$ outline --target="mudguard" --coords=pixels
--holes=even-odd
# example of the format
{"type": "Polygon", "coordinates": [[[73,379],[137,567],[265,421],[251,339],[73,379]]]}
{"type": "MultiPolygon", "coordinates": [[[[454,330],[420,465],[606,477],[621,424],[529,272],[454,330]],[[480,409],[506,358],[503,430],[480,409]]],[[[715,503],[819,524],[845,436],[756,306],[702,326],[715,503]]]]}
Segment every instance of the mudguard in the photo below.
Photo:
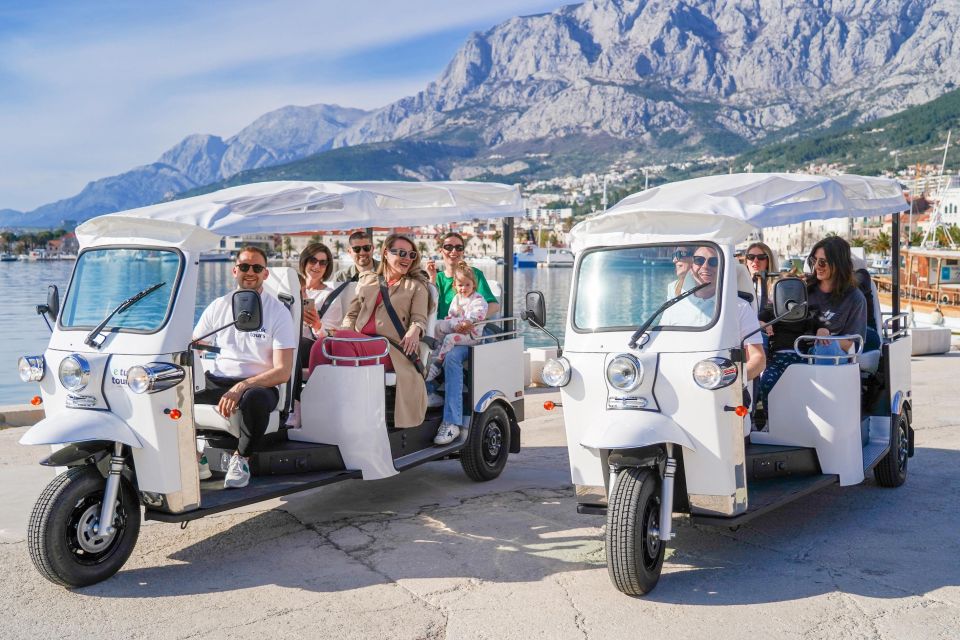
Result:
{"type": "Polygon", "coordinates": [[[686,432],[670,418],[656,412],[625,412],[621,415],[612,416],[609,411],[606,417],[611,418],[606,426],[598,429],[589,429],[579,444],[590,449],[617,449],[634,448],[665,443],[677,444],[692,450],[696,448],[686,432]]]}
{"type": "Polygon", "coordinates": [[[19,441],[22,445],[43,445],[66,444],[99,440],[104,441],[121,442],[135,448],[142,448],[142,444],[135,432],[121,419],[114,414],[107,411],[97,411],[78,409],[69,409],[42,420],[28,430],[19,441]]]}

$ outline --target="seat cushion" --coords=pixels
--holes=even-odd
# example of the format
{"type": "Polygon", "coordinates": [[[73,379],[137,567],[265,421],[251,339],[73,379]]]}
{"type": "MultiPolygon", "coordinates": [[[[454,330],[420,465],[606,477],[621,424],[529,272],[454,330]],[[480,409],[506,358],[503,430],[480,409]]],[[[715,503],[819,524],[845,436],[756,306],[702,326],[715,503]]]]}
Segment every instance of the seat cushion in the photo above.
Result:
{"type": "Polygon", "coordinates": [[[861,353],[858,359],[859,366],[861,371],[873,374],[878,370],[881,358],[881,350],[873,350],[861,353]]]}

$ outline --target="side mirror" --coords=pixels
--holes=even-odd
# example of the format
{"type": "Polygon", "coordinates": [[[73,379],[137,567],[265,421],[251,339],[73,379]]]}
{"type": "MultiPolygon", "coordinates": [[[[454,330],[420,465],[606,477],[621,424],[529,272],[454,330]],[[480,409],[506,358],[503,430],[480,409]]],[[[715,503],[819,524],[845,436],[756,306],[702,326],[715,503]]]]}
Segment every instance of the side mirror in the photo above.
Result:
{"type": "Polygon", "coordinates": [[[59,315],[60,305],[58,286],[54,285],[49,285],[47,295],[47,304],[46,302],[47,309],[46,313],[52,322],[56,322],[59,315]]]}
{"type": "Polygon", "coordinates": [[[238,290],[233,294],[232,301],[232,309],[236,330],[243,332],[248,332],[260,329],[262,325],[262,302],[260,296],[256,291],[248,290],[238,290]]]}
{"type": "Polygon", "coordinates": [[[801,320],[807,315],[807,290],[805,281],[798,278],[788,278],[777,281],[774,287],[774,315],[784,321],[796,321],[801,320]]]}
{"type": "Polygon", "coordinates": [[[60,306],[58,286],[54,285],[49,285],[47,295],[47,300],[46,304],[38,305],[36,307],[37,314],[46,316],[51,321],[55,323],[59,314],[60,306]]]}
{"type": "Polygon", "coordinates": [[[530,291],[525,296],[525,305],[526,309],[521,315],[521,319],[541,328],[545,326],[546,318],[545,301],[542,292],[538,291],[530,291]]]}

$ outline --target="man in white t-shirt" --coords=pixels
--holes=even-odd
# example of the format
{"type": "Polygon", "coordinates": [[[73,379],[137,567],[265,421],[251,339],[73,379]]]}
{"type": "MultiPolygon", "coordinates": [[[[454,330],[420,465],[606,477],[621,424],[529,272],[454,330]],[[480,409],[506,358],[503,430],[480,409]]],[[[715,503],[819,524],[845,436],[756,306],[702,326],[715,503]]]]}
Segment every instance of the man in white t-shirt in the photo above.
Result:
{"type": "MultiPolygon", "coordinates": [[[[242,416],[239,444],[230,461],[224,484],[225,488],[239,488],[248,485],[250,477],[249,457],[266,431],[270,414],[276,407],[280,397],[277,386],[289,380],[297,340],[292,317],[288,309],[272,295],[262,295],[262,286],[268,275],[266,254],[258,247],[245,247],[240,252],[232,271],[239,289],[254,290],[261,294],[262,310],[262,327],[256,331],[242,332],[231,326],[206,339],[220,348],[212,372],[207,373],[207,388],[195,395],[195,404],[217,404],[218,412],[226,417],[239,410],[242,416]]],[[[232,293],[215,300],[205,309],[194,330],[194,338],[202,336],[233,322],[232,293]]],[[[201,458],[201,479],[211,476],[205,460],[201,458]]]]}

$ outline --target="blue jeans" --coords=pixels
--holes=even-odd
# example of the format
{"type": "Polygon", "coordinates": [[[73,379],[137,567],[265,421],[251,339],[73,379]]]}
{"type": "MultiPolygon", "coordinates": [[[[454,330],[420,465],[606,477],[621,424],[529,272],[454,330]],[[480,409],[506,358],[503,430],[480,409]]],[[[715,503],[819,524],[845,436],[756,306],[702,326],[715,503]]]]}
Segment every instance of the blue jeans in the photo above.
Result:
{"type": "MultiPolygon", "coordinates": [[[[822,344],[815,342],[811,352],[816,355],[823,356],[844,356],[848,354],[840,347],[839,341],[829,341],[828,343],[822,344]]],[[[816,361],[816,364],[827,365],[831,365],[836,364],[832,361],[824,360],[816,361]]],[[[849,362],[849,357],[848,359],[839,361],[840,363],[849,362]]]]}
{"type": "MultiPolygon", "coordinates": [[[[469,347],[460,345],[453,348],[446,356],[443,363],[444,371],[444,396],[443,421],[463,426],[464,422],[463,407],[463,387],[464,365],[469,353],[469,347]]],[[[435,393],[437,389],[436,381],[428,381],[427,386],[428,392],[435,393]]]]}

